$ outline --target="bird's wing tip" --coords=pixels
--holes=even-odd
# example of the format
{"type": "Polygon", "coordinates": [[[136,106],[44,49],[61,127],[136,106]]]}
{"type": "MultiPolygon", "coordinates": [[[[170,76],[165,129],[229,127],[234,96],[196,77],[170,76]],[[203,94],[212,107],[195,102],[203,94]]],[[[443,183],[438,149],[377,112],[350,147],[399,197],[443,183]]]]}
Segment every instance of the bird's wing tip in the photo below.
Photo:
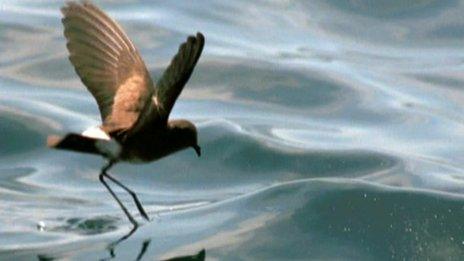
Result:
{"type": "Polygon", "coordinates": [[[70,13],[73,9],[74,8],[78,7],[80,4],[79,2],[73,1],[66,1],[62,7],[60,9],[61,13],[66,16],[66,15],[70,13]]]}
{"type": "Polygon", "coordinates": [[[65,1],[64,5],[60,9],[63,14],[67,13],[73,9],[74,8],[80,8],[88,6],[93,6],[91,2],[87,0],[81,0],[79,1],[65,1]]]}
{"type": "Polygon", "coordinates": [[[69,2],[66,2],[65,5],[60,8],[61,13],[64,15],[66,15],[69,11],[70,7],[71,7],[69,2]]]}
{"type": "Polygon", "coordinates": [[[196,35],[196,37],[202,41],[204,41],[205,37],[204,36],[201,32],[198,31],[196,35]]]}

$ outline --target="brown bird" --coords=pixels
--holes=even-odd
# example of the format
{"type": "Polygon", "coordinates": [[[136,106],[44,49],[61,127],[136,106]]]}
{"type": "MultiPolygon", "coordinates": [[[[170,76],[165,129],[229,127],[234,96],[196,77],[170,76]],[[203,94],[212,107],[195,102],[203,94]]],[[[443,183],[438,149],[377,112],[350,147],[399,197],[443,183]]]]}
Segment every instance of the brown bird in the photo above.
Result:
{"type": "Polygon", "coordinates": [[[49,147],[103,155],[109,162],[102,168],[99,178],[136,228],[137,223],[106,182],[107,178],[128,192],[132,197],[140,213],[145,219],[150,220],[135,193],[106,172],[118,161],[139,162],[148,162],[156,160],[180,150],[192,147],[200,157],[202,151],[198,145],[196,126],[188,120],[168,120],[171,111],[184,86],[189,79],[202,52],[205,40],[201,33],[188,37],[187,41],[180,45],[178,52],[156,84],[152,80],[146,67],[138,51],[119,25],[96,6],[87,1],[67,3],[61,10],[64,16],[62,20],[70,60],[81,80],[97,101],[103,125],[79,134],[70,133],[63,137],[49,136],[47,142],[49,147]]]}

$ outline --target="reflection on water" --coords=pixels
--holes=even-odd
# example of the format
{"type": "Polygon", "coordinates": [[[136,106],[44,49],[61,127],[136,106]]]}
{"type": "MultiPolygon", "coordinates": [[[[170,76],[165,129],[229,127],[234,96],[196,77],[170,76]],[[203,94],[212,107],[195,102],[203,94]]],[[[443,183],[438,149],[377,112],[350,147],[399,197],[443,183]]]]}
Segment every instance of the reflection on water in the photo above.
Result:
{"type": "MultiPolygon", "coordinates": [[[[0,2],[0,207],[0,260],[52,260],[56,259],[99,260],[112,259],[203,260],[207,248],[208,258],[221,260],[252,259],[272,260],[308,259],[388,260],[457,259],[464,254],[463,219],[464,128],[462,122],[464,38],[463,2],[430,0],[384,1],[363,0],[353,1],[220,1],[216,0],[182,1],[95,1],[120,21],[139,49],[154,77],[160,76],[186,35],[201,31],[208,38],[204,54],[196,71],[173,110],[173,118],[191,118],[198,126],[203,155],[199,160],[189,152],[181,152],[160,161],[143,165],[120,164],[111,171],[116,178],[136,191],[150,217],[159,216],[134,231],[97,179],[103,160],[94,156],[46,149],[46,135],[82,130],[99,123],[98,108],[93,98],[83,87],[68,61],[59,13],[62,1],[17,0],[0,2]]],[[[133,214],[138,214],[130,196],[118,190],[118,195],[133,214]]]]}
{"type": "MultiPolygon", "coordinates": [[[[135,228],[129,232],[130,233],[126,235],[119,239],[115,242],[110,244],[109,248],[108,246],[110,257],[108,258],[100,259],[103,260],[109,260],[114,259],[117,257],[115,251],[116,248],[119,243],[128,238],[134,233],[136,229],[135,228]]],[[[134,260],[141,260],[144,255],[150,244],[151,240],[150,239],[145,241],[144,241],[141,248],[139,253],[136,259],[134,260]]]]}
{"type": "Polygon", "coordinates": [[[206,252],[204,249],[193,255],[188,255],[184,256],[176,257],[164,260],[167,261],[196,261],[205,260],[206,252]]]}
{"type": "MultiPolygon", "coordinates": [[[[66,219],[64,224],[50,229],[47,231],[58,232],[74,232],[80,234],[86,235],[99,234],[105,233],[113,231],[117,229],[116,222],[120,219],[113,217],[94,217],[90,219],[75,218],[66,219]]],[[[46,228],[42,230],[47,230],[46,228]]]]}

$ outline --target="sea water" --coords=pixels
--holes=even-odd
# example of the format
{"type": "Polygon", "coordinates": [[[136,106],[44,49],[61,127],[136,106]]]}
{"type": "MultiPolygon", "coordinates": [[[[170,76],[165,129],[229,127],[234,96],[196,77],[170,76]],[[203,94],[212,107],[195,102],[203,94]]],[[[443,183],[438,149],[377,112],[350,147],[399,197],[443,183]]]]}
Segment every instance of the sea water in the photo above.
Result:
{"type": "Polygon", "coordinates": [[[464,255],[464,34],[464,1],[422,0],[339,0],[286,0],[94,1],[120,23],[141,53],[150,72],[156,81],[188,35],[200,31],[206,36],[206,45],[198,65],[173,110],[171,117],[192,120],[198,127],[202,157],[198,159],[193,150],[186,150],[149,164],[118,164],[109,172],[138,194],[152,221],[144,222],[127,194],[117,189],[117,193],[142,225],[131,234],[131,225],[97,178],[105,160],[96,156],[49,149],[45,146],[47,136],[78,132],[100,124],[98,108],[69,63],[60,20],[63,1],[3,0],[0,4],[0,260],[66,259],[85,260],[113,259],[122,260],[155,260],[196,254],[203,249],[210,260],[442,260],[457,260],[464,255]]]}

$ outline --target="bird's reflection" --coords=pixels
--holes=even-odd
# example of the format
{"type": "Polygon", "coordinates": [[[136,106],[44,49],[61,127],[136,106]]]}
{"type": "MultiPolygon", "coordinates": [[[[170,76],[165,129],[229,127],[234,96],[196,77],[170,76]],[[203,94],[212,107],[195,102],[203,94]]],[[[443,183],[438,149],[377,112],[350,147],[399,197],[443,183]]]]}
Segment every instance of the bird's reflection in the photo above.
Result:
{"type": "Polygon", "coordinates": [[[189,255],[177,257],[174,257],[169,259],[163,260],[166,261],[190,261],[205,260],[205,257],[206,253],[205,249],[203,249],[197,253],[193,255],[189,255]]]}
{"type": "MultiPolygon", "coordinates": [[[[119,244],[132,236],[138,228],[138,226],[134,226],[128,233],[117,240],[109,244],[108,249],[110,256],[110,257],[101,260],[108,260],[116,258],[116,249],[119,244]]],[[[177,257],[169,258],[171,259],[167,259],[164,261],[190,261],[205,260],[205,257],[206,253],[205,249],[203,249],[197,253],[193,255],[189,255],[177,257]]],[[[148,239],[143,242],[139,252],[135,260],[142,260],[142,259],[146,253],[150,245],[152,239],[148,239]]]]}
{"type": "Polygon", "coordinates": [[[55,260],[55,258],[47,256],[48,255],[39,254],[38,256],[37,254],[37,259],[40,261],[51,261],[55,260]]]}
{"type": "Polygon", "coordinates": [[[144,241],[142,245],[142,247],[140,251],[139,256],[138,254],[136,261],[141,260],[144,255],[150,244],[151,240],[150,239],[145,241],[144,241]]]}
{"type": "MultiPolygon", "coordinates": [[[[140,226],[134,226],[129,232],[108,245],[107,249],[109,253],[108,257],[99,260],[103,261],[109,260],[117,258],[117,249],[120,244],[124,241],[130,238],[137,230],[140,226]]],[[[206,251],[203,248],[202,250],[192,255],[188,255],[170,258],[163,261],[189,261],[205,260],[206,251]]],[[[141,260],[145,256],[150,245],[152,239],[150,238],[143,242],[137,255],[134,260],[141,260]]],[[[42,260],[47,261],[56,259],[56,257],[48,255],[42,254],[37,255],[37,259],[41,261],[42,260]]]]}
{"type": "MultiPolygon", "coordinates": [[[[122,242],[126,240],[135,233],[135,232],[138,228],[138,226],[134,226],[128,233],[117,240],[109,244],[108,249],[110,254],[110,258],[106,259],[102,259],[105,260],[107,260],[113,258],[115,258],[115,250],[118,245],[122,242]]],[[[149,244],[149,239],[148,242],[149,244]]],[[[139,255],[140,257],[140,254],[139,255]]]]}

